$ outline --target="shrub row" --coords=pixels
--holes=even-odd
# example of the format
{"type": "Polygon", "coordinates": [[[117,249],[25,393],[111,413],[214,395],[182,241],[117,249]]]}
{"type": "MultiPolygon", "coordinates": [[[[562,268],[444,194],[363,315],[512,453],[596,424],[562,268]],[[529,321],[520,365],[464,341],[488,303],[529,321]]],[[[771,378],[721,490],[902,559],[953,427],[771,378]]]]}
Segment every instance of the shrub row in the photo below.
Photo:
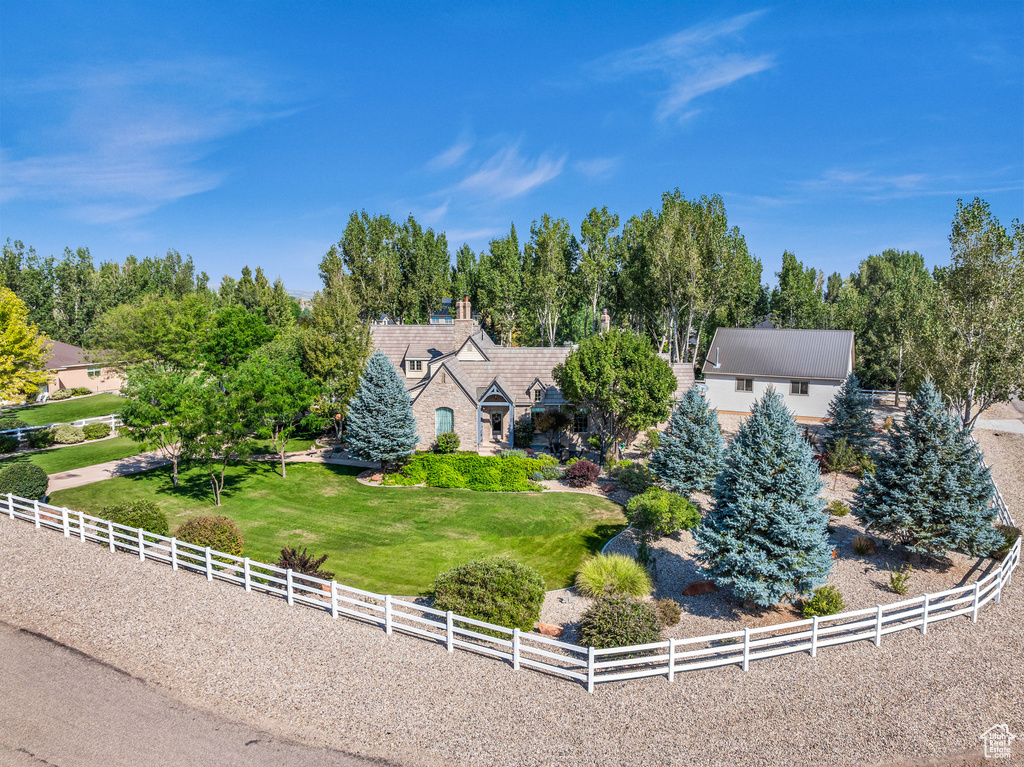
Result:
{"type": "Polygon", "coordinates": [[[19,440],[14,435],[0,435],[0,454],[15,452],[19,446],[19,440]]]}
{"type": "Polygon", "coordinates": [[[0,415],[0,431],[12,429],[22,429],[28,427],[28,424],[12,413],[8,413],[0,415]]]}
{"type": "Polygon", "coordinates": [[[39,467],[28,463],[15,463],[3,467],[0,471],[0,494],[11,494],[24,498],[35,500],[45,497],[48,486],[48,478],[46,472],[39,467]]]}
{"type": "Polygon", "coordinates": [[[148,500],[137,500],[130,502],[105,506],[97,516],[117,524],[141,529],[147,532],[163,536],[169,536],[169,524],[165,513],[161,511],[155,502],[148,500]]]}
{"type": "Polygon", "coordinates": [[[514,455],[501,457],[495,456],[481,456],[467,451],[443,455],[423,453],[416,454],[394,479],[395,483],[406,485],[425,484],[432,487],[453,488],[465,488],[483,491],[526,491],[543,489],[532,477],[537,472],[544,472],[547,463],[537,459],[514,455]]]}
{"type": "Polygon", "coordinates": [[[94,440],[107,437],[111,432],[111,427],[109,423],[101,422],[86,424],[82,429],[86,440],[94,440]]]}

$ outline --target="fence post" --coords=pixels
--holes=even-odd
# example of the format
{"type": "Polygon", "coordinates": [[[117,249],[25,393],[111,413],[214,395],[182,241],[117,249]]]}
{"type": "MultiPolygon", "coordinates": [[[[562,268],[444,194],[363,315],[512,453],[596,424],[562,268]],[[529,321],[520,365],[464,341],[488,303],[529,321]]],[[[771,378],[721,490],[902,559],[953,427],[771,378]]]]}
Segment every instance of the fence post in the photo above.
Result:
{"type": "Polygon", "coordinates": [[[172,570],[175,571],[178,569],[177,554],[177,549],[176,538],[171,538],[170,545],[172,570]]]}
{"type": "Polygon", "coordinates": [[[670,637],[669,641],[668,678],[668,682],[674,682],[674,676],[675,656],[676,652],[675,647],[675,639],[670,637]]]}
{"type": "Polygon", "coordinates": [[[974,596],[972,614],[972,622],[976,623],[978,618],[980,590],[980,584],[976,581],[974,589],[974,596]]]}
{"type": "Polygon", "coordinates": [[[922,616],[922,634],[927,634],[930,600],[930,595],[926,592],[923,597],[922,616]]]}
{"type": "Polygon", "coordinates": [[[749,670],[749,627],[744,627],[743,652],[742,670],[745,672],[749,670]]]}
{"type": "Polygon", "coordinates": [[[250,558],[246,556],[243,561],[244,587],[246,592],[251,592],[251,573],[250,558]]]}
{"type": "Polygon", "coordinates": [[[294,605],[293,586],[293,570],[289,568],[286,572],[286,601],[289,606],[294,605]]]}
{"type": "Polygon", "coordinates": [[[391,595],[385,595],[384,603],[385,611],[385,627],[386,635],[392,635],[392,608],[391,595]]]}
{"type": "Polygon", "coordinates": [[[1001,601],[1001,592],[1003,583],[1003,579],[1004,571],[1001,565],[998,571],[997,579],[996,584],[996,593],[995,600],[998,605],[1001,601]]]}
{"type": "Polygon", "coordinates": [[[69,538],[70,534],[69,519],[68,510],[65,506],[62,510],[62,521],[64,537],[69,538]]]}
{"type": "Polygon", "coordinates": [[[205,549],[205,556],[206,574],[208,582],[213,580],[213,576],[211,550],[208,546],[205,549]]]}
{"type": "Polygon", "coordinates": [[[453,613],[450,609],[446,614],[446,634],[447,652],[452,653],[454,649],[454,636],[453,613]]]}
{"type": "Polygon", "coordinates": [[[34,517],[34,524],[36,529],[40,529],[40,516],[39,503],[38,499],[33,501],[34,517]]]}
{"type": "Polygon", "coordinates": [[[7,501],[10,520],[14,520],[14,508],[13,493],[7,493],[7,501]]]}
{"type": "Polygon", "coordinates": [[[144,543],[143,530],[139,527],[137,536],[139,551],[139,555],[140,561],[144,561],[145,557],[144,550],[144,543]]]}
{"type": "Polygon", "coordinates": [[[80,541],[85,543],[86,539],[85,526],[84,519],[84,515],[82,511],[78,512],[79,533],[80,541]]]}
{"type": "Polygon", "coordinates": [[[333,579],[331,582],[331,616],[336,619],[338,616],[337,583],[333,579]]]}
{"type": "Polygon", "coordinates": [[[588,650],[587,681],[587,687],[588,693],[593,693],[595,676],[595,651],[592,645],[588,650]]]}
{"type": "Polygon", "coordinates": [[[819,616],[816,615],[812,617],[811,642],[811,647],[810,654],[812,658],[816,658],[817,653],[818,633],[819,616]]]}
{"type": "Polygon", "coordinates": [[[876,617],[875,646],[879,647],[881,642],[882,622],[882,605],[877,605],[876,617]]]}
{"type": "Polygon", "coordinates": [[[517,671],[520,669],[520,644],[521,640],[519,627],[513,629],[512,643],[513,669],[517,671]]]}
{"type": "Polygon", "coordinates": [[[112,554],[115,550],[114,539],[114,532],[113,525],[112,521],[108,520],[107,522],[108,540],[109,550],[112,554]]]}

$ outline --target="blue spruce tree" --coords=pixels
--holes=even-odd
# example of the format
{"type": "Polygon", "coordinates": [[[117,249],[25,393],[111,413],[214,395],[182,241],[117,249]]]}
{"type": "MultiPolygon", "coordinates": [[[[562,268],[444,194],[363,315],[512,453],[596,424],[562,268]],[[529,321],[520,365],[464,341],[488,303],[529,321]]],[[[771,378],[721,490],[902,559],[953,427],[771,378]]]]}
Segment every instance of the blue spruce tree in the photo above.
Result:
{"type": "Polygon", "coordinates": [[[869,398],[860,392],[860,383],[856,375],[851,373],[830,403],[827,411],[830,422],[826,427],[825,452],[829,452],[830,448],[842,438],[846,438],[846,444],[851,447],[860,455],[865,455],[869,452],[873,433],[869,398]]]}
{"type": "Polygon", "coordinates": [[[369,358],[361,375],[359,388],[348,408],[346,433],[351,453],[364,461],[380,461],[382,473],[386,475],[388,463],[398,462],[411,455],[419,441],[410,398],[392,363],[383,352],[378,351],[369,358]]]}
{"type": "Polygon", "coordinates": [[[695,387],[691,387],[684,395],[671,414],[667,428],[662,434],[660,446],[650,458],[649,465],[654,474],[660,478],[666,487],[677,493],[688,496],[697,491],[709,491],[722,467],[724,444],[717,418],[717,413],[695,387]]]}
{"type": "Polygon", "coordinates": [[[739,599],[764,607],[807,593],[825,582],[832,565],[831,550],[827,538],[827,515],[822,512],[826,501],[818,495],[822,487],[819,468],[810,448],[778,393],[771,388],[752,406],[752,415],[745,421],[727,451],[725,465],[714,485],[715,508],[693,533],[698,545],[698,557],[711,578],[720,585],[730,585],[739,599]]]}
{"type": "Polygon", "coordinates": [[[931,381],[926,379],[909,405],[903,424],[897,424],[889,435],[887,449],[876,457],[876,474],[866,475],[858,489],[853,512],[869,529],[891,536],[914,554],[937,557],[955,549],[979,556],[987,554],[1003,540],[992,524],[996,512],[989,505],[995,493],[988,468],[982,464],[979,448],[955,418],[950,415],[931,381]]]}

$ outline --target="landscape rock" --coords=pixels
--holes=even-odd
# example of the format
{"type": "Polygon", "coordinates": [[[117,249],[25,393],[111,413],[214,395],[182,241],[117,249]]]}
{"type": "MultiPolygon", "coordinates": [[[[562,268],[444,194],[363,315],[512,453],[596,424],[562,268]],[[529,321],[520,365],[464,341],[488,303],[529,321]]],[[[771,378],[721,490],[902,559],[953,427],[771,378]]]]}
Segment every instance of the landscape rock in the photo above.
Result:
{"type": "Polygon", "coordinates": [[[556,638],[561,637],[564,631],[563,627],[559,625],[544,623],[537,623],[536,627],[540,634],[556,638]]]}

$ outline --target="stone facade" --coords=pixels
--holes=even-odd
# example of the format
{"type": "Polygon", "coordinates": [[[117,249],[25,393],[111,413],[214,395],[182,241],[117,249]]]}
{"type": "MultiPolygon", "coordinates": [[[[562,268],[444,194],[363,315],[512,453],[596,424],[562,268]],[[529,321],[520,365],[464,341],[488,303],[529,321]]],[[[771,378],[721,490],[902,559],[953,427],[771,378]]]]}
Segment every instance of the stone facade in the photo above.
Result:
{"type": "Polygon", "coordinates": [[[436,436],[436,421],[435,411],[439,408],[452,408],[454,430],[460,440],[460,449],[473,450],[477,445],[477,405],[466,394],[458,383],[451,376],[435,376],[418,396],[413,404],[413,410],[420,439],[418,449],[427,450],[434,444],[436,436]]]}

